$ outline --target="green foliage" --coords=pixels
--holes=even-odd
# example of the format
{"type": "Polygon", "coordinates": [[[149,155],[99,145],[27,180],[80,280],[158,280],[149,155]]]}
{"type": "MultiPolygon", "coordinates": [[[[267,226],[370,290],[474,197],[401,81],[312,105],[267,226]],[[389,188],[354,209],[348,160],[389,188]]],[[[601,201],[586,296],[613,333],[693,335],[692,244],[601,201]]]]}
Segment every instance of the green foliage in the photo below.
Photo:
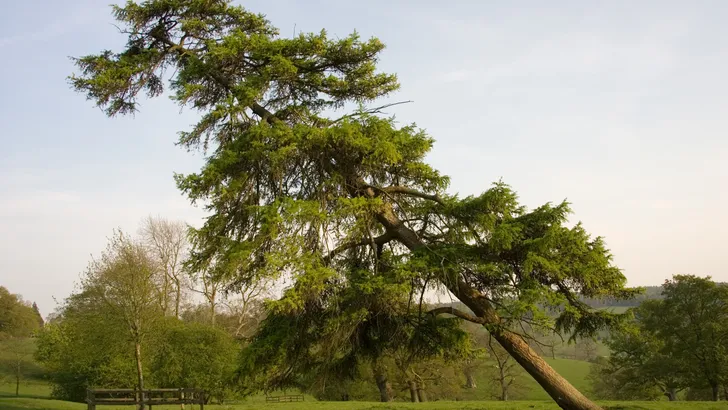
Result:
{"type": "Polygon", "coordinates": [[[187,324],[174,319],[169,319],[155,338],[150,366],[151,379],[155,385],[167,387],[200,388],[217,401],[222,403],[230,394],[230,387],[237,365],[236,360],[238,352],[238,346],[229,334],[220,329],[207,325],[191,323],[187,324]]]}
{"type": "Polygon", "coordinates": [[[609,359],[595,366],[593,376],[599,397],[617,399],[643,399],[656,397],[657,391],[676,400],[678,392],[689,387],[693,391],[702,388],[713,389],[715,398],[728,378],[728,289],[725,285],[717,284],[708,278],[702,278],[690,275],[676,275],[663,286],[662,298],[645,301],[633,311],[635,319],[632,324],[614,333],[608,343],[611,351],[609,359]]]}
{"type": "Polygon", "coordinates": [[[43,322],[39,322],[36,312],[31,305],[24,301],[20,295],[12,294],[4,287],[0,285],[0,339],[12,337],[27,337],[40,328],[43,322]]]}
{"type": "Polygon", "coordinates": [[[84,401],[86,394],[86,389],[92,387],[106,387],[133,386],[135,373],[133,352],[123,319],[113,314],[107,306],[85,291],[68,297],[62,311],[61,319],[48,325],[39,333],[36,358],[48,370],[49,380],[53,385],[53,397],[65,400],[84,401]]]}
{"type": "Polygon", "coordinates": [[[258,387],[296,385],[311,374],[344,376],[360,361],[395,353],[394,344],[405,346],[405,368],[429,357],[459,356],[464,344],[455,321],[427,314],[421,295],[434,288],[445,288],[478,309],[475,320],[497,333],[509,332],[522,322],[582,337],[620,323],[622,315],[592,309],[579,298],[627,298],[637,293],[624,288],[626,279],[614,265],[602,239],[591,237],[580,224],[568,228],[569,204],[545,205],[528,212],[508,186],[500,182],[479,196],[463,198],[444,194],[450,180],[424,162],[434,140],[414,125],[402,126],[361,105],[389,94],[398,88],[395,76],[377,72],[376,63],[383,46],[377,38],[362,42],[356,34],[333,41],[324,32],[283,39],[269,22],[223,0],[150,0],[113,9],[129,40],[124,50],[75,58],[80,73],[71,77],[72,86],[105,109],[108,115],[133,113],[142,92],[153,98],[163,92],[163,72],[171,73],[169,85],[174,101],[202,112],[201,120],[190,130],[180,133],[180,144],[188,148],[213,149],[200,173],[176,176],[178,186],[193,202],[203,202],[211,215],[193,234],[194,250],[187,267],[196,272],[205,271],[231,285],[288,278],[291,282],[282,299],[268,306],[271,313],[242,359],[246,383],[258,387]],[[342,117],[327,117],[350,102],[360,105],[360,109],[342,117]],[[259,369],[253,377],[245,370],[259,369]]]}
{"type": "Polygon", "coordinates": [[[691,387],[710,387],[716,390],[728,380],[728,285],[714,283],[709,277],[703,278],[691,275],[675,275],[672,280],[664,282],[663,301],[650,304],[653,310],[642,319],[646,328],[662,340],[673,358],[683,364],[682,369],[700,384],[691,387]]]}

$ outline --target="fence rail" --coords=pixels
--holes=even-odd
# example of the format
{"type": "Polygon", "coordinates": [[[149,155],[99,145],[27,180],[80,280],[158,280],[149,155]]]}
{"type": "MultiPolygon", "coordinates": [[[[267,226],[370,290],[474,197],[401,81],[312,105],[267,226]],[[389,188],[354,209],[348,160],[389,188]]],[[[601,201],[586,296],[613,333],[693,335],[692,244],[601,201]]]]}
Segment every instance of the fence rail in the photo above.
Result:
{"type": "Polygon", "coordinates": [[[137,406],[143,404],[151,410],[154,405],[174,405],[197,404],[200,406],[200,410],[204,410],[205,395],[203,391],[198,389],[180,388],[166,388],[162,389],[147,389],[143,390],[129,389],[91,389],[87,390],[87,400],[88,410],[96,410],[96,405],[112,405],[116,406],[133,405],[137,406]]]}
{"type": "Polygon", "coordinates": [[[300,402],[304,401],[304,396],[302,395],[285,395],[281,396],[266,396],[266,402],[273,402],[277,403],[290,402],[300,402]]]}

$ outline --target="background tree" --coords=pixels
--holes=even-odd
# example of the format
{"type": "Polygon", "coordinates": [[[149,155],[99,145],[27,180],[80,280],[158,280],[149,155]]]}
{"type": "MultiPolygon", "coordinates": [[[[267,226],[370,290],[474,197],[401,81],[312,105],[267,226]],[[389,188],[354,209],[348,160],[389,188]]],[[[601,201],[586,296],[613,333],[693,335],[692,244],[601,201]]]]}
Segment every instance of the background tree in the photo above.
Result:
{"type": "Polygon", "coordinates": [[[157,290],[154,279],[158,272],[158,265],[149,254],[147,248],[118,230],[112,237],[106,250],[100,258],[92,261],[83,280],[82,286],[87,290],[90,297],[96,298],[104,304],[111,315],[121,318],[130,341],[133,346],[137,375],[137,386],[143,397],[144,383],[144,375],[142,355],[142,343],[163,313],[157,302],[157,290]]]}
{"type": "Polygon", "coordinates": [[[20,295],[10,293],[7,288],[0,286],[0,339],[12,337],[28,337],[40,328],[40,323],[37,319],[37,315],[30,304],[24,301],[20,295]]]}
{"type": "Polygon", "coordinates": [[[378,40],[361,41],[357,35],[331,41],[324,32],[283,39],[268,21],[226,1],[154,0],[113,9],[129,41],[121,53],[105,52],[76,59],[81,74],[70,78],[73,87],[104,108],[109,115],[133,113],[141,92],[158,97],[164,90],[162,72],[172,73],[170,85],[175,101],[202,111],[202,118],[190,131],[181,133],[180,144],[189,148],[213,148],[201,173],[178,177],[178,185],[192,201],[205,200],[212,215],[195,234],[194,271],[214,263],[237,275],[239,282],[288,276],[296,283],[286,295],[289,310],[301,312],[311,300],[320,298],[338,274],[343,251],[357,248],[374,261],[385,247],[420,275],[413,282],[422,287],[436,283],[464,303],[474,313],[449,311],[460,317],[486,326],[494,337],[564,409],[598,409],[551,368],[509,324],[526,316],[548,321],[539,309],[557,305],[561,312],[554,324],[561,330],[583,336],[615,323],[617,317],[609,312],[594,311],[578,298],[627,297],[624,275],[613,265],[601,239],[592,239],[581,226],[567,228],[568,204],[546,205],[529,212],[517,203],[515,194],[502,183],[480,196],[461,199],[443,193],[449,181],[423,161],[434,141],[415,126],[397,127],[393,121],[375,116],[381,109],[360,110],[337,119],[323,116],[350,103],[363,104],[386,96],[399,87],[395,76],[376,72],[376,61],[384,45],[378,40]]]}
{"type": "Polygon", "coordinates": [[[44,324],[44,320],[41,313],[40,312],[37,303],[33,302],[32,307],[32,308],[34,312],[40,328],[42,328],[44,324]]]}
{"type": "Polygon", "coordinates": [[[511,392],[519,387],[524,375],[523,370],[503,348],[493,342],[492,336],[488,342],[489,355],[492,366],[490,373],[491,377],[491,381],[497,388],[498,394],[496,398],[502,401],[508,401],[511,392]]]}
{"type": "MultiPolygon", "coordinates": [[[[654,333],[664,344],[671,358],[680,363],[682,370],[691,374],[691,379],[702,381],[703,386],[711,388],[712,400],[718,400],[721,387],[728,376],[728,286],[714,283],[709,277],[702,278],[691,275],[675,275],[672,280],[667,280],[663,286],[663,301],[653,301],[646,305],[650,308],[642,319],[646,329],[654,333]]],[[[701,387],[699,384],[691,387],[701,387]]]]}
{"type": "Polygon", "coordinates": [[[0,286],[0,351],[1,355],[0,362],[0,367],[4,370],[3,374],[8,374],[11,382],[15,385],[15,393],[17,397],[20,393],[20,386],[25,377],[37,370],[30,362],[34,344],[29,338],[41,329],[43,323],[37,311],[37,306],[24,301],[22,296],[10,293],[7,288],[0,286]]]}
{"type": "Polygon", "coordinates": [[[647,301],[637,308],[635,314],[639,319],[633,325],[613,333],[607,344],[611,352],[608,358],[592,365],[592,379],[594,380],[598,396],[603,399],[624,400],[651,400],[663,394],[671,401],[677,400],[677,394],[690,384],[690,378],[684,363],[670,352],[664,342],[653,332],[645,328],[643,320],[659,310],[660,301],[647,301]]]}
{"type": "Polygon", "coordinates": [[[160,217],[149,216],[143,222],[140,230],[143,243],[148,247],[150,253],[159,265],[159,298],[161,308],[165,313],[170,312],[177,318],[180,314],[180,310],[183,299],[187,276],[183,272],[183,263],[186,258],[189,245],[187,238],[188,226],[182,221],[173,221],[160,217]]]}
{"type": "Polygon", "coordinates": [[[116,314],[96,295],[88,289],[81,289],[65,300],[54,320],[47,324],[37,338],[36,360],[42,364],[53,387],[52,396],[64,400],[84,402],[87,388],[109,388],[130,387],[136,384],[136,374],[134,353],[125,331],[126,325],[124,319],[116,314]]]}
{"type": "Polygon", "coordinates": [[[176,321],[169,321],[156,337],[157,343],[150,367],[152,379],[160,386],[169,386],[189,388],[197,388],[205,390],[207,396],[222,404],[229,395],[237,364],[236,360],[239,349],[233,338],[223,330],[204,324],[187,324],[176,321]]]}
{"type": "Polygon", "coordinates": [[[16,397],[20,395],[20,388],[21,384],[25,379],[27,375],[35,369],[30,363],[35,346],[26,339],[14,337],[4,340],[0,345],[4,358],[0,363],[0,367],[6,368],[11,375],[15,386],[15,393],[16,397]]]}

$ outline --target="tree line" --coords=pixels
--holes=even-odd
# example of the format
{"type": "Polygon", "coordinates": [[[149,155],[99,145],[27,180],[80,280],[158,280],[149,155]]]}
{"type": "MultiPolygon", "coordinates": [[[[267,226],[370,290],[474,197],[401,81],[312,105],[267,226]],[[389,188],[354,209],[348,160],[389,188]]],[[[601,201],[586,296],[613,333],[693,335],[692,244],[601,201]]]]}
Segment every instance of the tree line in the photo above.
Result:
{"type": "Polygon", "coordinates": [[[682,397],[688,399],[719,400],[721,395],[728,401],[728,284],[713,282],[709,276],[704,278],[691,275],[676,275],[661,287],[661,298],[647,300],[631,310],[632,320],[619,330],[613,332],[608,342],[611,354],[594,365],[591,376],[594,382],[595,396],[606,399],[629,400],[650,400],[665,396],[672,401],[682,397]]]}

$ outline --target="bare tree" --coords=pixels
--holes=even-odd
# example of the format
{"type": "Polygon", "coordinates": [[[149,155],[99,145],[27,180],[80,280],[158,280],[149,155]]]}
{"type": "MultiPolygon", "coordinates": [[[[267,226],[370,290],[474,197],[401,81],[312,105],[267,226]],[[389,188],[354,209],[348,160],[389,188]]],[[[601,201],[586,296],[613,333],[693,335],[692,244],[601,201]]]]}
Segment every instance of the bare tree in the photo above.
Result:
{"type": "Polygon", "coordinates": [[[191,285],[190,290],[202,295],[207,303],[209,311],[210,323],[214,326],[216,322],[217,308],[220,303],[220,294],[224,288],[222,283],[219,278],[215,275],[213,267],[208,267],[199,272],[190,272],[191,285]]]}
{"type": "Polygon", "coordinates": [[[158,298],[160,306],[165,313],[172,311],[175,317],[179,317],[185,286],[186,277],[183,273],[182,265],[189,248],[187,233],[188,227],[183,221],[172,221],[158,216],[156,217],[149,216],[143,222],[140,230],[144,243],[160,266],[158,282],[158,298]]]}
{"type": "Polygon", "coordinates": [[[269,295],[269,281],[260,281],[249,283],[242,283],[229,288],[224,301],[222,303],[227,309],[229,314],[236,319],[233,328],[229,329],[231,334],[235,337],[239,339],[250,337],[254,332],[264,317],[264,311],[263,302],[269,295]]]}
{"type": "Polygon", "coordinates": [[[16,397],[19,396],[21,382],[22,382],[26,375],[27,371],[26,367],[29,361],[32,357],[33,351],[32,345],[28,343],[28,340],[20,337],[11,337],[4,341],[2,347],[6,355],[6,359],[4,365],[9,369],[8,373],[12,378],[15,384],[15,393],[16,397]]]}
{"type": "Polygon", "coordinates": [[[495,363],[495,370],[493,378],[492,376],[493,381],[497,382],[500,389],[498,400],[507,401],[509,398],[509,393],[513,387],[517,384],[523,372],[522,368],[519,365],[501,346],[493,343],[493,338],[489,336],[488,343],[488,349],[491,356],[495,363]]]}
{"type": "MultiPolygon", "coordinates": [[[[153,324],[163,313],[155,299],[157,291],[154,281],[158,266],[144,245],[131,239],[120,231],[116,231],[109,242],[107,249],[100,258],[92,260],[82,282],[84,291],[103,302],[112,314],[118,316],[126,324],[130,340],[133,344],[137,370],[137,386],[143,400],[144,381],[142,359],[142,343],[153,324]]],[[[139,408],[145,409],[142,403],[139,408]]]]}

